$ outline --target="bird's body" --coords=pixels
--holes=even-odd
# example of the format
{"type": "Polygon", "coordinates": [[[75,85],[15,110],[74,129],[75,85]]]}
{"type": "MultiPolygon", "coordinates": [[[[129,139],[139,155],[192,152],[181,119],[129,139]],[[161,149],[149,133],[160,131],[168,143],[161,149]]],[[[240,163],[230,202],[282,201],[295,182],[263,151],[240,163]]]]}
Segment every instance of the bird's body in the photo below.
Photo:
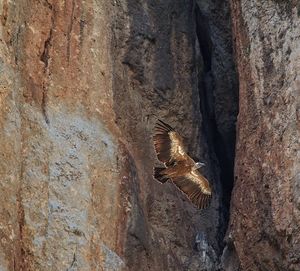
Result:
{"type": "Polygon", "coordinates": [[[170,180],[187,196],[194,205],[201,209],[207,207],[210,201],[211,195],[211,189],[206,178],[199,173],[197,169],[201,167],[202,163],[196,163],[186,152],[184,147],[182,138],[172,127],[160,120],[157,121],[155,128],[155,133],[153,137],[154,145],[157,156],[160,161],[164,163],[165,167],[154,167],[154,178],[163,183],[170,180]]]}

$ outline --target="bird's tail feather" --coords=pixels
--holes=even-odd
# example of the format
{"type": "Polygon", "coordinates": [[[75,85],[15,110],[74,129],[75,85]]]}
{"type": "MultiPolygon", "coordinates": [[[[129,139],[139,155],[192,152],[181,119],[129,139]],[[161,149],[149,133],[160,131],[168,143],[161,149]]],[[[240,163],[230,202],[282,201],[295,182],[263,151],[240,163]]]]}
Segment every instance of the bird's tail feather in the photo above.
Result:
{"type": "Polygon", "coordinates": [[[166,168],[156,167],[154,169],[154,178],[159,181],[159,182],[164,183],[169,179],[167,175],[163,174],[163,172],[162,171],[166,168]]]}

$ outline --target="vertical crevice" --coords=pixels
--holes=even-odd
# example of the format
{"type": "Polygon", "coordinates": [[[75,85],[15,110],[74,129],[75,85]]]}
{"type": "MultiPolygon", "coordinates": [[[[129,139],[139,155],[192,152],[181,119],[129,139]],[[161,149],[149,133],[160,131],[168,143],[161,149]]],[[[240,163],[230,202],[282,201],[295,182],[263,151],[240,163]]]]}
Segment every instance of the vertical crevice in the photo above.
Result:
{"type": "Polygon", "coordinates": [[[44,63],[44,67],[43,71],[45,75],[45,77],[44,81],[42,85],[42,97],[41,106],[43,115],[46,123],[49,125],[50,122],[48,116],[46,108],[47,107],[48,93],[48,83],[49,78],[48,77],[50,73],[49,70],[50,48],[51,50],[53,39],[54,21],[54,17],[55,9],[53,5],[51,5],[47,0],[46,2],[47,6],[49,9],[51,13],[51,29],[50,27],[48,38],[45,40],[44,45],[44,49],[40,57],[40,60],[44,63]]]}
{"type": "Polygon", "coordinates": [[[67,34],[67,59],[68,63],[70,62],[71,46],[71,37],[73,28],[74,18],[75,5],[75,1],[73,0],[72,3],[71,13],[70,18],[70,23],[68,27],[67,34]]]}
{"type": "Polygon", "coordinates": [[[235,141],[235,124],[238,111],[238,85],[237,80],[231,47],[230,17],[223,16],[219,16],[218,12],[223,15],[226,5],[219,5],[216,0],[208,3],[203,12],[198,2],[195,6],[196,33],[202,61],[202,67],[200,67],[199,82],[200,106],[203,121],[202,126],[202,131],[206,138],[209,150],[217,160],[220,172],[220,177],[221,187],[218,188],[217,199],[220,204],[219,220],[218,239],[220,252],[224,247],[223,240],[226,232],[229,220],[229,213],[231,193],[233,187],[234,175],[235,141]],[[225,33],[219,35],[220,28],[217,27],[225,23],[229,24],[224,29],[225,33]],[[228,75],[228,68],[232,71],[228,75]],[[225,56],[220,54],[224,52],[225,56]]]}

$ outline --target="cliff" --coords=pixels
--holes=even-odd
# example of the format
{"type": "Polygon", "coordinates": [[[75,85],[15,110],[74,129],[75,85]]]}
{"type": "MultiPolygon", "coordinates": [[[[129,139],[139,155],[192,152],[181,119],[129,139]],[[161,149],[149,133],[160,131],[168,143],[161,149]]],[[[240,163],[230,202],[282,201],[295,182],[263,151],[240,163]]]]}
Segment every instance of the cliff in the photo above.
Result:
{"type": "Polygon", "coordinates": [[[255,270],[299,270],[299,172],[299,87],[297,75],[299,37],[297,28],[299,7],[293,2],[270,1],[264,4],[248,1],[142,0],[91,1],[73,0],[14,1],[0,0],[0,59],[0,270],[255,270]],[[189,153],[195,159],[206,163],[203,173],[210,180],[214,194],[210,208],[202,211],[196,210],[172,184],[161,185],[152,178],[152,167],[157,164],[152,143],[152,132],[157,117],[174,126],[183,136],[189,153]]]}
{"type": "Polygon", "coordinates": [[[259,1],[232,1],[233,25],[240,84],[240,92],[235,169],[235,182],[231,207],[231,214],[229,235],[233,242],[241,262],[242,270],[300,270],[299,199],[300,132],[299,67],[300,63],[299,30],[299,4],[295,1],[267,1],[263,3],[259,1]]]}

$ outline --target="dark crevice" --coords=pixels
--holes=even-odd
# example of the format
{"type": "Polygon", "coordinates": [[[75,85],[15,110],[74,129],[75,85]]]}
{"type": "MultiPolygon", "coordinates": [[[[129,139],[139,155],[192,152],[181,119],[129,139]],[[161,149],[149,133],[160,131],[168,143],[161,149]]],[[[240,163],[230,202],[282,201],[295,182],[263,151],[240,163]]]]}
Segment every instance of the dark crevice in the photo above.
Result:
{"type": "Polygon", "coordinates": [[[73,253],[73,258],[71,264],[70,265],[66,270],[66,271],[70,271],[77,267],[77,263],[76,252],[73,253]]]}
{"type": "Polygon", "coordinates": [[[75,1],[73,0],[72,2],[72,6],[70,18],[70,23],[68,27],[67,34],[67,59],[68,63],[70,62],[71,46],[71,36],[73,28],[74,20],[75,5],[75,1]]]}
{"type": "MultiPolygon", "coordinates": [[[[22,30],[20,26],[18,26],[18,29],[14,38],[14,41],[16,45],[16,48],[19,48],[19,40],[21,33],[22,30]]],[[[14,57],[15,61],[15,64],[18,65],[19,59],[19,51],[18,49],[14,57]]]]}
{"type": "MultiPolygon", "coordinates": [[[[44,69],[43,71],[45,75],[49,75],[49,69],[50,49],[52,45],[53,36],[54,22],[54,13],[55,11],[52,5],[47,1],[46,2],[48,7],[51,11],[52,12],[51,17],[51,29],[50,27],[48,38],[45,40],[44,45],[44,49],[40,57],[40,59],[44,64],[44,69]]],[[[46,77],[42,87],[42,97],[41,106],[43,115],[46,123],[49,124],[50,122],[47,113],[46,107],[47,103],[47,99],[48,83],[47,84],[48,78],[46,77]]]]}
{"type": "Polygon", "coordinates": [[[47,112],[46,108],[47,102],[47,87],[43,85],[42,90],[43,91],[42,96],[42,100],[41,104],[42,112],[44,117],[45,123],[49,125],[50,123],[47,112]]]}
{"type": "Polygon", "coordinates": [[[40,59],[44,64],[44,72],[46,72],[48,67],[49,55],[49,50],[51,46],[52,36],[52,29],[51,27],[49,34],[49,35],[44,44],[44,49],[42,54],[40,58],[40,59]]]}
{"type": "MultiPolygon", "coordinates": [[[[199,80],[200,107],[203,120],[202,128],[208,144],[210,153],[215,155],[220,171],[220,178],[221,186],[216,194],[221,207],[219,215],[219,227],[218,232],[219,236],[217,236],[220,252],[224,247],[223,240],[226,232],[229,220],[230,202],[234,179],[234,161],[235,155],[234,151],[235,141],[235,121],[237,114],[238,101],[237,97],[237,88],[236,91],[228,86],[221,91],[216,92],[216,88],[220,85],[219,81],[221,77],[215,75],[223,71],[221,69],[215,70],[216,65],[211,64],[216,62],[214,51],[214,46],[228,46],[228,44],[217,44],[225,40],[213,38],[209,23],[213,18],[208,18],[203,14],[198,5],[195,8],[196,32],[203,65],[199,80]],[[228,107],[236,108],[236,110],[232,110],[232,116],[228,113],[228,119],[225,120],[231,124],[229,130],[221,120],[217,112],[229,112],[228,107]],[[219,103],[218,105],[216,100],[221,98],[216,96],[221,94],[225,96],[232,95],[236,95],[229,99],[223,98],[227,101],[233,101],[234,104],[219,103]],[[228,108],[220,108],[223,106],[228,108]],[[234,119],[230,122],[229,119],[234,119]],[[218,106],[218,111],[216,108],[218,106]]],[[[225,73],[225,68],[223,72],[225,73]]]]}
{"type": "MultiPolygon", "coordinates": [[[[44,46],[44,50],[40,58],[43,63],[44,61],[44,72],[46,75],[48,68],[48,62],[50,57],[49,54],[49,50],[51,46],[52,36],[52,31],[53,29],[51,27],[50,31],[49,36],[45,42],[44,46]]],[[[41,101],[42,112],[46,123],[49,124],[49,119],[47,115],[46,109],[47,99],[47,87],[44,82],[42,89],[42,103],[41,101]]]]}
{"type": "Polygon", "coordinates": [[[203,60],[204,64],[204,72],[208,74],[211,70],[212,56],[212,43],[208,30],[209,26],[206,19],[205,18],[202,14],[197,4],[195,8],[196,26],[196,32],[203,60]]]}
{"type": "Polygon", "coordinates": [[[49,58],[50,58],[49,53],[49,51],[52,45],[53,32],[54,24],[54,10],[52,5],[47,1],[46,2],[46,3],[52,14],[51,17],[51,27],[50,29],[48,38],[45,41],[44,45],[44,49],[40,58],[40,59],[44,64],[44,73],[48,72],[47,71],[49,58]]]}

